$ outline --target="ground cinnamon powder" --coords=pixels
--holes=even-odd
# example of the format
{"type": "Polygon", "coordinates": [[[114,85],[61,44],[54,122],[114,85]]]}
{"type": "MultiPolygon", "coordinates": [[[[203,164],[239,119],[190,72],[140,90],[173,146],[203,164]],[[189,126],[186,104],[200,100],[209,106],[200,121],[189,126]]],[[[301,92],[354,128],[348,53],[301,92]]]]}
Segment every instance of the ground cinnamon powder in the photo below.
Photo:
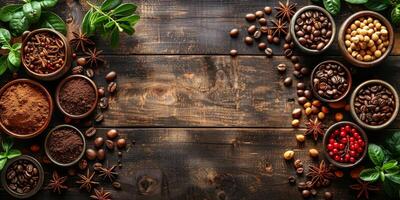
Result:
{"type": "Polygon", "coordinates": [[[95,92],[96,92],[90,82],[82,78],[73,78],[68,81],[64,84],[60,90],[59,99],[60,105],[64,110],[66,112],[73,115],[80,115],[84,114],[90,110],[94,105],[96,99],[95,92]]]}
{"type": "Polygon", "coordinates": [[[49,153],[52,158],[58,162],[66,164],[75,161],[80,155],[83,151],[83,142],[82,138],[77,131],[71,128],[60,128],[52,132],[47,141],[46,145],[49,153]]]}
{"type": "Polygon", "coordinates": [[[2,124],[9,130],[17,134],[21,134],[21,135],[33,133],[43,127],[48,119],[50,110],[50,105],[46,96],[44,92],[39,88],[31,84],[27,83],[16,83],[7,88],[3,93],[0,98],[0,119],[2,124]]]}

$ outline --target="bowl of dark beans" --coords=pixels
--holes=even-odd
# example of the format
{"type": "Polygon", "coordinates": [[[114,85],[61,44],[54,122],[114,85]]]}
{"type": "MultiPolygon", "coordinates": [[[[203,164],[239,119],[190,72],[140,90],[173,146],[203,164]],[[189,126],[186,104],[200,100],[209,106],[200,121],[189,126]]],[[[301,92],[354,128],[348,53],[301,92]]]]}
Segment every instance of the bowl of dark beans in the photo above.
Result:
{"type": "Polygon", "coordinates": [[[370,80],[363,83],[356,88],[352,94],[351,99],[350,105],[351,109],[351,114],[358,124],[365,128],[372,130],[377,130],[382,129],[388,126],[396,117],[398,113],[399,107],[399,98],[395,88],[388,83],[384,81],[380,80],[370,80]]]}
{"type": "Polygon", "coordinates": [[[42,166],[34,157],[23,155],[18,157],[14,158],[7,162],[7,163],[3,169],[1,176],[1,180],[3,184],[4,189],[11,195],[16,198],[22,199],[26,199],[31,197],[37,193],[40,189],[43,184],[44,178],[44,172],[42,166]]]}
{"type": "Polygon", "coordinates": [[[70,46],[65,36],[57,31],[51,29],[41,28],[43,29],[38,29],[31,32],[25,32],[22,37],[23,43],[22,41],[21,56],[22,64],[26,70],[28,75],[40,80],[49,81],[57,79],[63,76],[70,69],[72,56],[72,51],[70,46]]]}
{"type": "Polygon", "coordinates": [[[290,26],[290,33],[292,37],[295,44],[303,51],[310,54],[319,54],[323,52],[329,48],[333,42],[335,38],[336,30],[335,23],[331,15],[324,9],[318,6],[306,6],[296,12],[291,21],[290,26]]]}
{"type": "Polygon", "coordinates": [[[338,38],[339,49],[346,60],[355,66],[367,68],[372,67],[382,62],[390,53],[394,45],[394,31],[389,21],[383,16],[378,13],[371,11],[360,11],[347,18],[340,28],[338,38]]]}
{"type": "Polygon", "coordinates": [[[321,63],[316,66],[313,70],[311,74],[311,80],[312,90],[315,96],[322,101],[330,103],[339,101],[345,98],[349,92],[351,88],[352,82],[352,78],[351,73],[348,68],[347,68],[341,63],[337,61],[333,60],[329,60],[321,63]]]}

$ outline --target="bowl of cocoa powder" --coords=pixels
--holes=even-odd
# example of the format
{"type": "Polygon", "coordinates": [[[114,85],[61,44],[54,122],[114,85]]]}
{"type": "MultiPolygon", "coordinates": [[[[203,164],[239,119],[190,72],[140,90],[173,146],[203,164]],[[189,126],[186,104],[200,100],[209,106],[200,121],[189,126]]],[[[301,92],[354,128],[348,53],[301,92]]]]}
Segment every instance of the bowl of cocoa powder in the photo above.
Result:
{"type": "Polygon", "coordinates": [[[85,152],[86,147],[86,143],[83,135],[81,131],[75,127],[70,125],[59,125],[50,131],[46,137],[45,142],[45,152],[51,161],[56,164],[64,167],[73,165],[79,161],[83,156],[85,152]]]}
{"type": "Polygon", "coordinates": [[[3,131],[9,135],[21,139],[26,139],[34,137],[43,132],[48,126],[51,120],[53,109],[53,103],[50,93],[40,83],[27,79],[18,79],[8,83],[0,89],[0,126],[3,131]]]}
{"type": "Polygon", "coordinates": [[[92,80],[85,76],[81,75],[71,75],[61,81],[56,90],[56,104],[63,114],[73,119],[80,119],[84,118],[88,116],[95,110],[97,103],[98,99],[97,86],[92,80]]]}

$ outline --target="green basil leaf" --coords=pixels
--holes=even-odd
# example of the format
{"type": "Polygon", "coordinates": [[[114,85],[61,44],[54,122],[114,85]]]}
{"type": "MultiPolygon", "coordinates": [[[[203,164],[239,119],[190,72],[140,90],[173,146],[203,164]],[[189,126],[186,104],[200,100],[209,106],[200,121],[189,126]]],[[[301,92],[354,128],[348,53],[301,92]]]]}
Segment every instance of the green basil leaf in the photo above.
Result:
{"type": "Polygon", "coordinates": [[[12,148],[13,144],[13,139],[10,137],[3,137],[2,141],[2,145],[3,151],[7,152],[12,148]]]}
{"type": "MultiPolygon", "coordinates": [[[[7,153],[5,152],[1,152],[0,155],[0,160],[6,158],[7,158],[7,153]]],[[[1,59],[1,58],[0,57],[0,59],[1,59]]]]}
{"type": "Polygon", "coordinates": [[[103,26],[107,29],[113,29],[116,24],[114,21],[110,21],[108,22],[103,26]]]}
{"type": "Polygon", "coordinates": [[[389,169],[386,170],[387,173],[396,173],[400,172],[400,167],[398,166],[394,166],[396,167],[393,167],[389,169]]]}
{"type": "Polygon", "coordinates": [[[23,11],[27,19],[31,22],[37,22],[39,19],[41,15],[41,6],[39,2],[33,1],[31,3],[27,3],[23,5],[23,11]]]}
{"type": "Polygon", "coordinates": [[[7,67],[10,71],[14,72],[18,70],[19,66],[15,66],[11,63],[10,63],[8,59],[6,59],[6,63],[7,67]]]}
{"type": "Polygon", "coordinates": [[[391,169],[397,166],[398,162],[395,160],[391,160],[383,164],[382,169],[382,170],[386,170],[391,169]]]}
{"type": "Polygon", "coordinates": [[[364,4],[368,9],[375,11],[382,11],[386,9],[390,6],[390,4],[389,0],[368,0],[368,2],[364,4]]]}
{"type": "MultiPolygon", "coordinates": [[[[0,75],[4,74],[7,69],[7,61],[6,63],[7,57],[3,56],[4,57],[0,57],[0,75]]],[[[2,159],[2,156],[0,152],[0,159],[2,159]]]]}
{"type": "Polygon", "coordinates": [[[18,67],[20,66],[21,62],[21,56],[19,51],[17,51],[13,50],[9,52],[8,56],[8,60],[13,66],[18,67]]]}
{"type": "Polygon", "coordinates": [[[380,175],[379,171],[375,169],[367,169],[363,170],[360,174],[360,179],[362,179],[364,181],[374,182],[374,181],[378,180],[378,179],[380,175]]]}
{"type": "Polygon", "coordinates": [[[340,12],[341,2],[340,0],[323,0],[323,3],[326,10],[333,15],[337,15],[340,12]]]}
{"type": "Polygon", "coordinates": [[[393,9],[391,13],[391,19],[392,23],[396,24],[396,25],[400,23],[400,4],[397,4],[393,9]]]}
{"type": "Polygon", "coordinates": [[[14,50],[18,50],[21,49],[22,45],[22,43],[14,43],[12,46],[13,51],[14,50]]]}
{"type": "Polygon", "coordinates": [[[42,28],[48,28],[53,29],[65,35],[66,35],[67,31],[66,25],[64,21],[56,14],[50,11],[46,11],[48,12],[43,12],[42,16],[38,24],[36,24],[37,27],[42,28]]]}
{"type": "Polygon", "coordinates": [[[353,4],[363,4],[368,2],[368,0],[344,0],[347,2],[353,4]]]}
{"type": "Polygon", "coordinates": [[[4,45],[8,45],[9,47],[9,43],[11,39],[11,35],[10,33],[7,29],[1,28],[0,29],[0,43],[4,45]]]}
{"type": "Polygon", "coordinates": [[[135,31],[135,30],[130,24],[126,23],[122,23],[121,22],[120,27],[123,28],[124,32],[128,34],[129,35],[133,35],[135,31]]]}
{"type": "Polygon", "coordinates": [[[82,21],[81,28],[82,32],[86,34],[87,36],[91,36],[93,34],[94,30],[92,30],[91,22],[90,19],[92,16],[93,11],[91,8],[85,15],[82,21]]]}
{"type": "Polygon", "coordinates": [[[388,178],[383,182],[383,188],[386,194],[393,199],[397,199],[399,198],[399,194],[398,185],[392,181],[388,178]]]}
{"type": "Polygon", "coordinates": [[[94,24],[98,24],[102,23],[108,19],[108,17],[103,15],[104,16],[95,17],[95,18],[92,23],[94,24]]]}
{"type": "Polygon", "coordinates": [[[397,174],[386,174],[386,178],[390,179],[391,181],[395,183],[400,184],[400,173],[395,173],[397,174]]]}
{"type": "Polygon", "coordinates": [[[119,32],[116,26],[112,31],[111,34],[111,43],[112,47],[116,47],[119,43],[119,32]]]}
{"type": "Polygon", "coordinates": [[[4,22],[9,22],[11,20],[13,13],[14,13],[22,8],[22,5],[16,4],[10,4],[5,6],[0,9],[0,20],[4,22]]]}
{"type": "Polygon", "coordinates": [[[41,0],[39,1],[41,6],[41,7],[45,8],[49,8],[53,7],[57,4],[58,0],[41,0]]]}
{"type": "Polygon", "coordinates": [[[118,7],[113,10],[112,14],[118,17],[121,16],[128,16],[134,14],[135,10],[136,12],[137,6],[135,4],[129,3],[125,3],[118,6],[118,7]]]}
{"type": "Polygon", "coordinates": [[[373,144],[369,144],[368,149],[368,153],[369,157],[373,163],[377,166],[382,166],[383,161],[385,160],[385,156],[383,151],[381,147],[377,145],[373,144]]]}
{"type": "Polygon", "coordinates": [[[11,149],[8,153],[7,158],[10,159],[17,157],[21,155],[21,151],[20,151],[16,149],[11,149]]]}
{"type": "Polygon", "coordinates": [[[102,3],[101,8],[101,10],[104,11],[109,11],[115,8],[122,3],[122,0],[106,0],[102,3]]]}
{"type": "Polygon", "coordinates": [[[29,23],[29,22],[22,11],[14,13],[13,17],[10,21],[9,24],[11,32],[13,36],[20,36],[24,31],[28,30],[30,24],[29,23]]]}
{"type": "Polygon", "coordinates": [[[5,159],[1,159],[0,162],[0,169],[1,171],[4,167],[7,161],[7,158],[3,158],[5,159]]]}
{"type": "Polygon", "coordinates": [[[120,22],[127,22],[132,25],[136,24],[140,18],[138,15],[130,15],[132,16],[128,16],[120,18],[116,21],[120,22]]]}
{"type": "Polygon", "coordinates": [[[385,145],[388,150],[389,150],[392,155],[396,157],[400,155],[400,132],[395,132],[397,133],[392,134],[390,138],[389,136],[385,141],[385,145]]]}

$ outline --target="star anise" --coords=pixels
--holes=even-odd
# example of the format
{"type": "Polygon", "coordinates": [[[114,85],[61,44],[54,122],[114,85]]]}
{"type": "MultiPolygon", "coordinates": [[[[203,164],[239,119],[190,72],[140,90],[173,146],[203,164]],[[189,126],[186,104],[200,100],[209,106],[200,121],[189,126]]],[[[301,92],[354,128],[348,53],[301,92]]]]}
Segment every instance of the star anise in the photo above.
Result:
{"type": "Polygon", "coordinates": [[[104,63],[106,61],[102,58],[101,53],[104,51],[100,50],[97,50],[95,47],[93,50],[89,49],[88,50],[84,52],[86,56],[85,55],[86,62],[87,60],[87,65],[89,65],[91,67],[97,67],[100,63],[104,63]]]}
{"type": "Polygon", "coordinates": [[[335,178],[335,176],[330,167],[326,165],[325,161],[323,159],[317,166],[311,165],[309,167],[309,172],[307,173],[307,177],[311,180],[312,184],[312,186],[318,187],[322,186],[326,186],[329,185],[330,181],[331,180],[335,178]]]}
{"type": "Polygon", "coordinates": [[[283,21],[280,19],[276,20],[278,21],[272,20],[271,23],[274,24],[270,28],[273,32],[272,34],[275,38],[275,36],[280,37],[281,37],[282,34],[286,35],[288,32],[287,22],[283,21]]]}
{"type": "Polygon", "coordinates": [[[304,135],[313,135],[314,140],[317,141],[320,134],[322,137],[324,134],[324,126],[318,119],[318,118],[313,119],[315,120],[309,119],[306,123],[306,127],[307,129],[304,135]]]}
{"type": "Polygon", "coordinates": [[[112,200],[111,194],[110,192],[106,192],[103,187],[101,188],[99,189],[101,190],[94,189],[94,194],[90,196],[91,199],[98,200],[112,200]]]}
{"type": "Polygon", "coordinates": [[[357,179],[358,183],[350,186],[351,189],[354,190],[358,191],[357,199],[364,195],[365,198],[368,199],[369,199],[369,192],[374,191],[378,191],[381,189],[378,186],[374,185],[373,186],[370,182],[366,182],[359,179],[357,179]]]}
{"type": "Polygon", "coordinates": [[[103,180],[107,179],[107,178],[112,182],[117,178],[118,174],[119,173],[115,172],[116,165],[115,165],[110,168],[101,167],[100,170],[100,174],[99,176],[103,178],[103,180]]]}
{"type": "Polygon", "coordinates": [[[53,171],[52,178],[49,182],[49,184],[44,188],[50,190],[51,190],[55,193],[56,192],[58,192],[58,194],[62,194],[61,193],[63,189],[67,190],[69,188],[65,185],[64,184],[68,176],[60,177],[57,171],[53,171]]]}
{"type": "Polygon", "coordinates": [[[290,21],[291,17],[295,14],[296,8],[297,3],[290,3],[289,0],[287,0],[286,4],[284,4],[281,2],[279,2],[279,7],[275,7],[275,8],[277,11],[276,18],[278,19],[282,19],[284,21],[290,21]]]}
{"type": "Polygon", "coordinates": [[[93,181],[94,175],[95,175],[94,171],[91,175],[89,169],[87,169],[86,175],[79,174],[77,175],[81,178],[80,179],[79,181],[76,181],[76,183],[81,184],[80,187],[80,189],[85,189],[89,192],[91,191],[93,186],[98,185],[99,185],[99,182],[97,182],[93,181]]]}
{"type": "Polygon", "coordinates": [[[77,50],[82,50],[84,52],[86,51],[86,47],[95,45],[95,43],[84,33],[83,33],[80,31],[79,33],[75,32],[72,32],[74,38],[70,40],[70,44],[77,50]]]}

